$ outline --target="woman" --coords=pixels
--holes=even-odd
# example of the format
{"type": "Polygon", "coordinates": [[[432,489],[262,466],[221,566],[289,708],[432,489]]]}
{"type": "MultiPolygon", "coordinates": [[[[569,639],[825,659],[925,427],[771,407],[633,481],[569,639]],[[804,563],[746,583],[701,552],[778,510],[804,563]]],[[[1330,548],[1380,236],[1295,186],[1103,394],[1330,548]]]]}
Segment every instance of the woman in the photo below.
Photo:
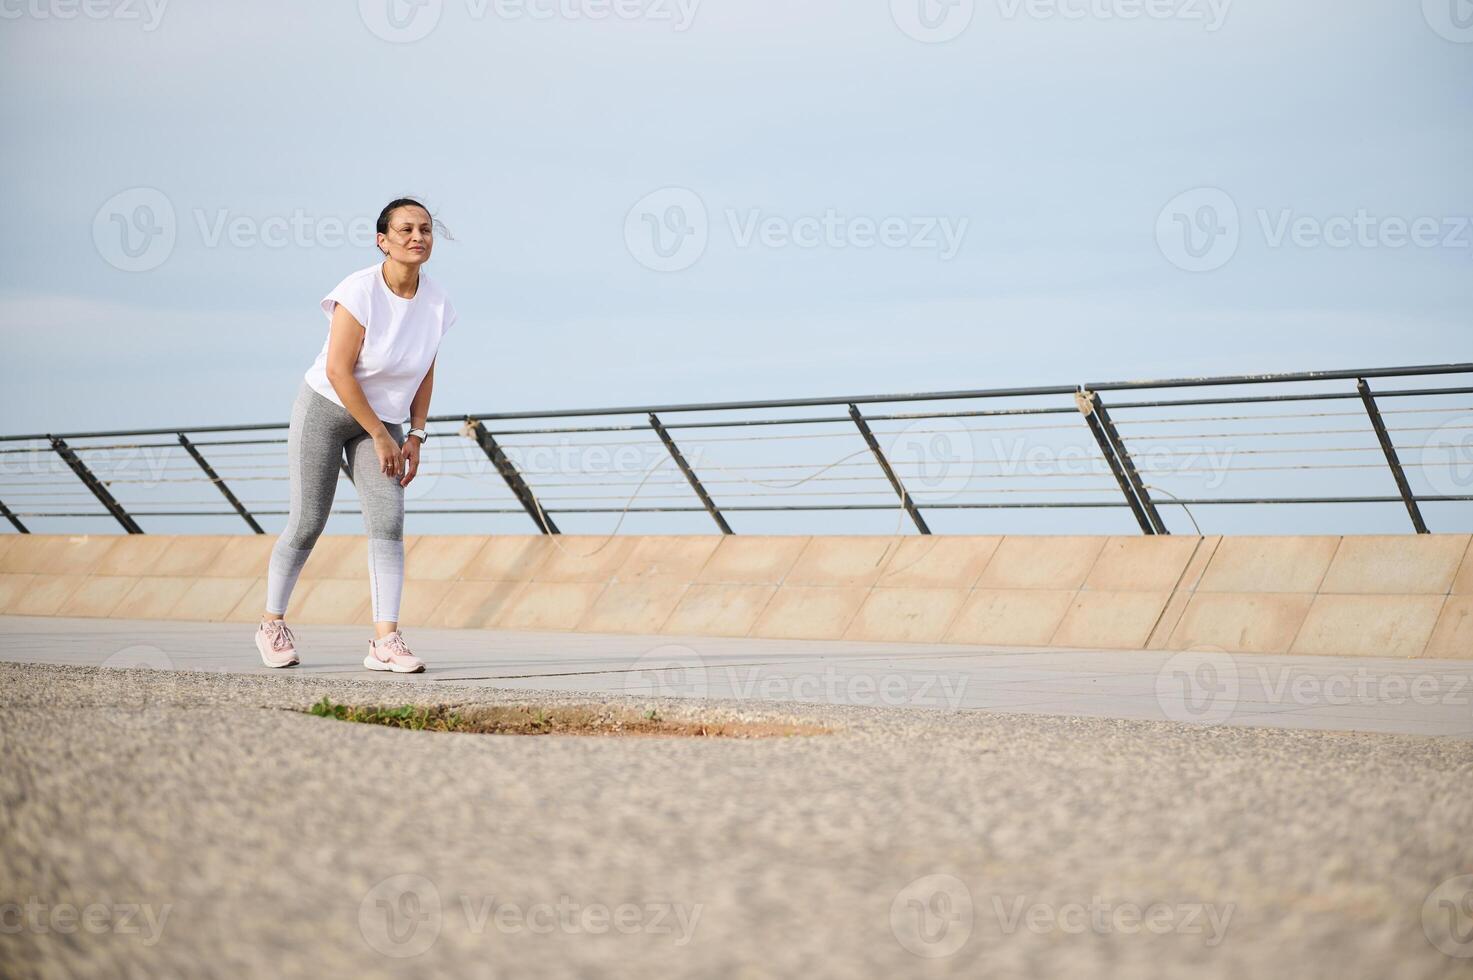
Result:
{"type": "Polygon", "coordinates": [[[263,661],[268,667],[289,667],[299,663],[293,635],[283,619],[294,584],[327,521],[341,466],[345,465],[360,498],[367,531],[370,587],[375,634],[363,664],[371,670],[411,673],[423,671],[426,664],[412,653],[398,628],[404,561],[403,538],[404,490],[417,473],[431,396],[435,360],[441,339],[456,320],[456,312],[439,284],[422,271],[432,252],[434,219],[420,202],[405,198],[390,202],[378,216],[376,241],[385,261],[349,275],[320,302],[330,324],[328,338],[300,386],[289,425],[290,518],[273,548],[268,575],[265,611],[254,640],[263,661]],[[410,426],[406,439],[402,424],[407,416],[410,426]]]}

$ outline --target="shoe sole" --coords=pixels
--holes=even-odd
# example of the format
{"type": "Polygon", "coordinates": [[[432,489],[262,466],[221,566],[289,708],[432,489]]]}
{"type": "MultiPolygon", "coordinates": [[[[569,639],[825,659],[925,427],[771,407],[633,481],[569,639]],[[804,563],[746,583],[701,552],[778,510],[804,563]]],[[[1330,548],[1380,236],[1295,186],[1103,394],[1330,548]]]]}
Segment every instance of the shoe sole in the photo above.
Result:
{"type": "Polygon", "coordinates": [[[401,668],[389,663],[383,663],[370,655],[365,657],[364,666],[370,670],[384,672],[407,673],[415,673],[424,672],[425,668],[424,664],[411,668],[401,668]]]}

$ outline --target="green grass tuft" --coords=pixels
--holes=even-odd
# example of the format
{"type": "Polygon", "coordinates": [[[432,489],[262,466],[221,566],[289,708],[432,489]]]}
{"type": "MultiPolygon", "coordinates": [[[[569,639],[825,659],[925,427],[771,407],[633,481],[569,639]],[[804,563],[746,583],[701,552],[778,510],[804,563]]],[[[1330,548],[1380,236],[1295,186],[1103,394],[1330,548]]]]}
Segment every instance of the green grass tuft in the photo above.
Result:
{"type": "Polygon", "coordinates": [[[325,696],[310,708],[310,712],[313,716],[334,718],[340,720],[381,725],[418,731],[454,731],[460,728],[461,720],[458,714],[444,707],[432,707],[405,705],[394,708],[371,706],[354,706],[333,703],[325,696]]]}

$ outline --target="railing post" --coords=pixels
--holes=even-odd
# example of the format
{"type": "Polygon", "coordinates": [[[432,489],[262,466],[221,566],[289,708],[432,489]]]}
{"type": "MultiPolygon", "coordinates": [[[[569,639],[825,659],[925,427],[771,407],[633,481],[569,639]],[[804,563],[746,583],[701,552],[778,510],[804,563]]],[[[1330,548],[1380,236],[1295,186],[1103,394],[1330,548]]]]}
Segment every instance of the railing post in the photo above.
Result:
{"type": "Polygon", "coordinates": [[[705,490],[703,486],[658,418],[654,413],[648,413],[650,424],[659,436],[670,454],[707,511],[723,534],[730,534],[734,533],[705,490]]]}
{"type": "Polygon", "coordinates": [[[1098,393],[1091,392],[1094,407],[1103,431],[1113,446],[1122,468],[1137,496],[1156,534],[1165,535],[1170,533],[1141,479],[1129,453],[1098,393]]]}
{"type": "Polygon", "coordinates": [[[1084,418],[1116,480],[1119,488],[1136,519],[1143,534],[1154,535],[1156,531],[1124,471],[1101,421],[1098,417],[1099,404],[1097,394],[1080,389],[1075,395],[1076,406],[1084,418]]]}
{"type": "Polygon", "coordinates": [[[52,447],[125,530],[128,534],[140,534],[144,533],[140,527],[61,437],[48,436],[52,447]]]}
{"type": "Polygon", "coordinates": [[[23,523],[15,516],[3,502],[0,502],[0,515],[9,521],[15,528],[18,533],[26,534],[30,533],[23,523]]]}
{"type": "Polygon", "coordinates": [[[467,418],[461,433],[475,440],[496,468],[514,495],[544,534],[560,534],[559,530],[551,518],[542,511],[535,497],[513,464],[480,421],[467,418]]]}
{"type": "Polygon", "coordinates": [[[191,441],[182,432],[177,434],[181,446],[189,453],[211,481],[256,534],[264,534],[264,531],[245,507],[217,474],[191,441]]]}
{"type": "Polygon", "coordinates": [[[848,406],[849,413],[892,486],[901,499],[902,505],[913,521],[920,534],[927,535],[932,533],[916,507],[907,491],[893,470],[861,413],[852,402],[848,406]]]}
{"type": "Polygon", "coordinates": [[[1415,496],[1410,487],[1395,447],[1391,440],[1378,407],[1365,379],[1360,377],[1357,381],[1357,389],[1377,436],[1386,459],[1416,532],[1421,535],[1429,533],[1415,496]]]}

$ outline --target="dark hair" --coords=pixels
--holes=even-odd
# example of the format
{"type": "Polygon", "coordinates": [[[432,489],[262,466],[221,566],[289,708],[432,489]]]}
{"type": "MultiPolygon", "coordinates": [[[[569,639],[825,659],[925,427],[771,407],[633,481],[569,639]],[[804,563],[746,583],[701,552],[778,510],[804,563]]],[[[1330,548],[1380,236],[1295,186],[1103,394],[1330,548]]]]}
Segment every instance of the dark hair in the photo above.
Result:
{"type": "Polygon", "coordinates": [[[401,197],[390,202],[382,210],[377,220],[376,227],[377,233],[386,234],[388,230],[389,219],[394,211],[402,207],[417,207],[431,215],[432,227],[443,234],[447,239],[454,240],[443,224],[431,214],[428,208],[417,200],[406,197],[401,197]]]}

